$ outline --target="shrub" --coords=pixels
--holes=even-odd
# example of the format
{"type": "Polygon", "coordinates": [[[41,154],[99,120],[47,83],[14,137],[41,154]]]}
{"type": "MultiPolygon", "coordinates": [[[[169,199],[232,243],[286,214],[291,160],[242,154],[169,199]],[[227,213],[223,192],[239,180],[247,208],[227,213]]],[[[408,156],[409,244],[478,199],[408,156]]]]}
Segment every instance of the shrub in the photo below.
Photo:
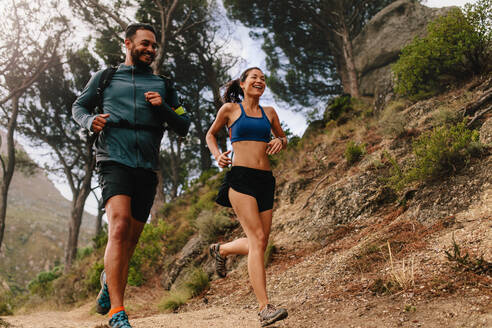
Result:
{"type": "Polygon", "coordinates": [[[87,272],[86,275],[86,285],[88,290],[91,291],[95,291],[99,290],[100,286],[100,275],[104,268],[104,264],[103,263],[98,261],[93,264],[87,272]]]}
{"type": "Polygon", "coordinates": [[[347,113],[352,109],[351,102],[351,96],[348,94],[344,94],[330,100],[329,104],[325,110],[324,117],[324,121],[336,120],[340,117],[342,113],[347,113]]]}
{"type": "Polygon", "coordinates": [[[463,120],[463,117],[460,111],[454,110],[452,108],[440,107],[433,115],[433,122],[435,126],[451,125],[455,125],[459,123],[463,120]]]}
{"type": "Polygon", "coordinates": [[[267,246],[264,256],[264,266],[267,267],[270,263],[276,250],[276,248],[273,242],[274,241],[270,241],[267,246]]]}
{"type": "Polygon", "coordinates": [[[200,294],[209,287],[210,283],[209,277],[206,272],[205,272],[200,268],[194,268],[189,275],[187,281],[183,285],[188,289],[190,297],[194,297],[200,294]]]}
{"type": "Polygon", "coordinates": [[[360,160],[362,157],[365,151],[365,145],[363,144],[357,144],[353,141],[349,141],[346,147],[346,149],[344,155],[346,159],[348,164],[351,165],[360,160]]]}
{"type": "Polygon", "coordinates": [[[408,173],[408,179],[412,181],[415,180],[424,180],[436,178],[455,172],[461,167],[469,162],[470,158],[478,154],[480,147],[478,143],[479,133],[475,130],[468,130],[463,122],[453,126],[446,126],[435,128],[434,130],[420,136],[413,144],[413,151],[415,158],[415,165],[408,173]]]}
{"type": "Polygon", "coordinates": [[[218,213],[214,213],[211,211],[203,211],[196,221],[196,226],[198,230],[201,237],[208,242],[211,242],[217,240],[218,236],[225,234],[228,231],[234,228],[238,225],[237,221],[233,221],[223,212],[218,213]]]}
{"type": "Polygon", "coordinates": [[[79,260],[81,260],[93,253],[94,249],[92,248],[94,247],[89,246],[82,248],[78,248],[77,251],[76,259],[79,260]]]}
{"type": "Polygon", "coordinates": [[[413,150],[414,160],[404,169],[390,156],[386,152],[385,155],[393,167],[390,169],[389,186],[395,190],[399,190],[409,183],[415,181],[422,181],[431,180],[454,173],[469,162],[471,158],[480,155],[482,145],[478,141],[479,136],[477,130],[468,130],[463,122],[456,125],[436,127],[433,130],[423,134],[413,142],[413,150]]]}
{"type": "Polygon", "coordinates": [[[189,295],[187,291],[185,290],[179,290],[175,291],[171,291],[169,295],[165,296],[161,301],[158,306],[158,309],[162,311],[175,311],[180,307],[185,304],[188,299],[189,299],[189,295]]]}
{"type": "Polygon", "coordinates": [[[37,275],[35,279],[31,281],[28,285],[28,289],[32,294],[36,294],[42,296],[47,296],[51,294],[53,286],[53,281],[62,275],[62,267],[58,266],[49,271],[45,272],[41,272],[37,275]]]}
{"type": "Polygon", "coordinates": [[[490,30],[490,8],[491,0],[479,0],[475,5],[467,7],[465,14],[458,8],[452,9],[446,16],[440,17],[429,24],[426,37],[414,39],[412,43],[402,49],[401,57],[392,67],[395,76],[396,84],[395,89],[397,93],[416,99],[421,99],[439,92],[448,82],[474,74],[478,74],[489,69],[490,61],[490,39],[492,34],[490,30]],[[488,21],[483,17],[489,15],[488,21]]]}
{"type": "Polygon", "coordinates": [[[161,255],[162,249],[164,246],[164,238],[171,232],[171,227],[165,221],[161,220],[156,227],[149,224],[145,225],[141,235],[135,252],[130,261],[128,284],[132,286],[141,286],[145,281],[144,272],[148,272],[154,266],[161,255]]]}

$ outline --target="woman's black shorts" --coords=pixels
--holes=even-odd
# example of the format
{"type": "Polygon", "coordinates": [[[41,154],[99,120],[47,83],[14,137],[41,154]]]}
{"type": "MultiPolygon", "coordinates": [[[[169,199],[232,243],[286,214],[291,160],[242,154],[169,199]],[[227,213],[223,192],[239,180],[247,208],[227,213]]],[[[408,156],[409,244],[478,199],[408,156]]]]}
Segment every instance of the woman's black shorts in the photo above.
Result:
{"type": "Polygon", "coordinates": [[[259,213],[273,208],[275,185],[275,179],[270,171],[256,169],[240,166],[233,166],[230,171],[227,172],[220,188],[216,201],[220,205],[228,207],[232,207],[228,195],[229,187],[238,192],[249,195],[256,199],[258,205],[259,213]]]}
{"type": "Polygon", "coordinates": [[[157,182],[157,178],[156,173],[150,170],[141,168],[134,168],[112,161],[98,162],[97,169],[99,177],[99,183],[102,190],[103,205],[104,207],[108,199],[116,195],[126,195],[131,197],[131,210],[133,218],[141,222],[146,222],[148,218],[155,197],[157,182]]]}

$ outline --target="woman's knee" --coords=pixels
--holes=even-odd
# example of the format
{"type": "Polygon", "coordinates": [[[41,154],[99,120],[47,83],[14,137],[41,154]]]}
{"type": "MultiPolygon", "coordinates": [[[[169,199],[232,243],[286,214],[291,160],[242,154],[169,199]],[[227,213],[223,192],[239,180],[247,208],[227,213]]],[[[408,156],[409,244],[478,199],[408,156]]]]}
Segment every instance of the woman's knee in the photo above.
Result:
{"type": "Polygon", "coordinates": [[[268,241],[268,239],[267,235],[263,232],[259,232],[252,236],[254,237],[249,239],[251,239],[249,243],[250,248],[252,248],[263,251],[266,249],[268,241]]]}

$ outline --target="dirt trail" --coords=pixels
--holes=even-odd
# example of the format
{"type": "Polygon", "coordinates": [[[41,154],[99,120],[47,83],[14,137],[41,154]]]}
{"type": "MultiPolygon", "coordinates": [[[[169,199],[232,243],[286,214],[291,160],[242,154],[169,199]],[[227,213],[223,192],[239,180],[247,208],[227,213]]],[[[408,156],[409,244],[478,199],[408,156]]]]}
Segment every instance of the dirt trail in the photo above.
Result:
{"type": "MultiPolygon", "coordinates": [[[[162,314],[144,318],[130,319],[133,328],[158,328],[162,327],[171,328],[208,328],[212,327],[216,328],[245,327],[258,327],[258,323],[255,311],[229,308],[211,307],[203,310],[174,314],[162,314]]],[[[107,318],[102,316],[88,314],[90,309],[87,305],[69,312],[60,312],[54,311],[33,313],[28,315],[24,315],[11,317],[2,317],[2,319],[11,325],[6,327],[16,328],[106,328],[107,318]]],[[[0,327],[2,327],[0,320],[0,327]]]]}

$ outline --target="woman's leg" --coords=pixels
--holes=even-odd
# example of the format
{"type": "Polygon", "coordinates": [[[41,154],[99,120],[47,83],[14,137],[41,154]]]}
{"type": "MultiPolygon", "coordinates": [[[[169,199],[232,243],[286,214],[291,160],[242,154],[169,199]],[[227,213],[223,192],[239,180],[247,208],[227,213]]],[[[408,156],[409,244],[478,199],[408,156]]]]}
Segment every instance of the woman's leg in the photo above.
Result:
{"type": "MultiPolygon", "coordinates": [[[[248,242],[247,238],[240,238],[233,241],[226,243],[220,245],[219,252],[221,256],[225,257],[229,255],[248,255],[248,242]]],[[[271,228],[272,218],[272,210],[267,210],[259,213],[264,232],[267,240],[269,236],[271,228]]]]}
{"type": "Polygon", "coordinates": [[[266,278],[264,264],[264,253],[267,245],[268,237],[264,230],[261,217],[258,211],[257,203],[255,198],[251,196],[237,192],[230,188],[229,191],[229,198],[236,214],[247,237],[248,247],[248,272],[253,289],[260,306],[260,310],[264,308],[268,303],[268,299],[266,291],[266,278]]]}

